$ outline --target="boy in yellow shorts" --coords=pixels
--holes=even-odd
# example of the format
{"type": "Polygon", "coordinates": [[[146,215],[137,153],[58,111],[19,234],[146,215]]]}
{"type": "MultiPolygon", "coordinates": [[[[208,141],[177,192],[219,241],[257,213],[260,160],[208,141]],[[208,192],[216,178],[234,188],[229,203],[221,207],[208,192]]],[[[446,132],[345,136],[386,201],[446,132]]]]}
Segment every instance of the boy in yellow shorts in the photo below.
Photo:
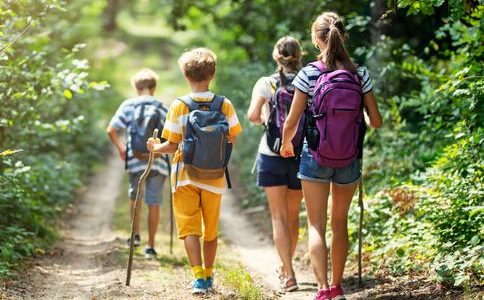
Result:
{"type": "Polygon", "coordinates": [[[162,135],[167,141],[163,143],[156,139],[149,139],[147,145],[149,150],[156,153],[175,153],[172,168],[172,186],[174,211],[179,238],[183,240],[195,279],[193,285],[192,294],[204,293],[212,289],[213,283],[213,276],[212,272],[217,248],[218,224],[222,193],[225,191],[228,180],[226,169],[231,150],[237,136],[242,130],[234,107],[227,98],[213,94],[209,89],[210,82],[214,79],[216,64],[216,55],[211,50],[204,48],[199,48],[183,53],[178,62],[182,72],[191,89],[191,93],[174,101],[169,110],[162,135]],[[203,237],[203,266],[200,238],[203,237]]]}

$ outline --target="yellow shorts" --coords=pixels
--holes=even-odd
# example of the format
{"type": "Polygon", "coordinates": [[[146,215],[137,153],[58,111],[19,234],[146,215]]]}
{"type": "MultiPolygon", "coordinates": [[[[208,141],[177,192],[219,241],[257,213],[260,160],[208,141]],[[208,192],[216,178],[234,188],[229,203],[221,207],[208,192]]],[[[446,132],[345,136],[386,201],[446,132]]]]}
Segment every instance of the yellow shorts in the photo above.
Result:
{"type": "Polygon", "coordinates": [[[221,204],[221,194],[216,194],[192,185],[187,185],[178,187],[173,195],[173,201],[174,213],[178,230],[178,235],[180,239],[182,239],[190,235],[203,236],[205,241],[211,241],[217,238],[218,234],[218,223],[221,204]],[[203,221],[203,229],[202,226],[202,219],[203,221]]]}

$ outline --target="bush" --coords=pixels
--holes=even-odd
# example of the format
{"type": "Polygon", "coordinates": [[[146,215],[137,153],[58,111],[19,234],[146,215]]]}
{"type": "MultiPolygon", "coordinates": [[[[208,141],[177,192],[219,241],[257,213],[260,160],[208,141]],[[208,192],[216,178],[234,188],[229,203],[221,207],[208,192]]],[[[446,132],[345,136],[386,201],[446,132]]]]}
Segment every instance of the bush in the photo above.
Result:
{"type": "Polygon", "coordinates": [[[75,189],[80,186],[82,177],[88,173],[105,148],[107,139],[100,139],[101,132],[98,126],[98,115],[96,111],[96,99],[100,98],[99,91],[106,87],[105,83],[89,82],[89,64],[82,56],[83,44],[79,44],[81,26],[61,26],[67,24],[73,24],[89,14],[97,14],[100,10],[86,10],[87,6],[78,1],[71,2],[68,7],[62,2],[53,0],[33,1],[3,1],[0,5],[0,23],[4,24],[0,29],[0,40],[6,43],[6,37],[16,36],[20,32],[25,32],[0,55],[2,66],[0,70],[0,96],[2,107],[0,114],[0,208],[2,215],[0,222],[0,277],[11,275],[10,271],[26,256],[43,251],[54,240],[56,221],[73,198],[75,189]],[[71,14],[75,6],[82,6],[81,14],[71,14]],[[5,150],[16,149],[21,151],[5,150]]]}

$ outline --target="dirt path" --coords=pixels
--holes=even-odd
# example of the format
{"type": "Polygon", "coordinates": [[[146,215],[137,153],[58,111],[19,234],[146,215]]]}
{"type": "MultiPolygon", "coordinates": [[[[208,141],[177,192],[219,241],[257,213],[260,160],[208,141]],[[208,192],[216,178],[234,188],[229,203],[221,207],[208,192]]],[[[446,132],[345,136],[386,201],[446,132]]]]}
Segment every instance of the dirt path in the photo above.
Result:
{"type": "MultiPolygon", "coordinates": [[[[107,160],[106,165],[90,182],[84,193],[67,219],[61,233],[61,238],[51,252],[39,259],[31,261],[28,271],[8,286],[5,295],[0,289],[0,299],[143,299],[201,299],[190,295],[191,274],[186,266],[185,254],[181,242],[175,241],[175,255],[168,255],[167,246],[168,235],[163,232],[158,249],[161,254],[158,260],[144,260],[138,252],[135,256],[131,287],[125,286],[127,251],[124,241],[125,232],[121,234],[112,231],[111,227],[116,205],[125,205],[124,197],[119,198],[120,192],[124,192],[123,181],[123,164],[116,155],[112,155],[107,160]]],[[[313,299],[316,287],[304,248],[301,243],[296,264],[296,272],[300,286],[300,291],[283,295],[277,294],[278,282],[275,268],[278,264],[278,258],[267,232],[262,231],[251,222],[254,218],[261,218],[262,214],[251,214],[243,213],[238,206],[237,191],[230,191],[224,195],[221,219],[223,238],[219,249],[221,262],[228,257],[242,262],[257,284],[261,284],[268,299],[313,299]],[[229,241],[228,247],[223,241],[229,241]]],[[[404,278],[399,281],[393,280],[380,281],[369,277],[365,282],[365,290],[358,290],[354,274],[347,273],[345,283],[349,300],[366,299],[451,299],[444,291],[431,290],[432,285],[426,284],[422,286],[423,278],[404,278]]],[[[212,299],[239,299],[234,291],[218,283],[217,292],[206,297],[212,299]]],[[[452,299],[464,299],[459,295],[453,294],[452,299]]]]}
{"type": "Polygon", "coordinates": [[[286,299],[312,299],[315,293],[316,289],[315,283],[308,272],[298,272],[297,276],[300,287],[299,291],[294,293],[290,293],[283,295],[278,293],[279,287],[279,282],[276,268],[279,264],[279,259],[270,237],[255,226],[250,220],[255,217],[261,217],[243,213],[237,203],[238,199],[233,191],[229,191],[224,195],[220,221],[224,235],[229,241],[231,246],[236,250],[240,258],[247,269],[256,280],[261,283],[270,294],[277,298],[286,299]]]}
{"type": "MultiPolygon", "coordinates": [[[[160,292],[162,290],[151,290],[140,287],[139,276],[133,276],[132,288],[128,288],[124,286],[125,275],[124,264],[121,260],[120,250],[125,247],[121,240],[114,235],[110,228],[112,218],[117,198],[120,191],[119,187],[123,177],[123,163],[113,154],[108,160],[103,170],[93,177],[85,193],[75,206],[75,208],[61,232],[61,240],[50,253],[41,259],[33,262],[33,267],[29,272],[28,276],[13,286],[11,297],[15,299],[127,299],[133,296],[160,292]]],[[[156,268],[156,263],[151,263],[151,269],[156,268]]]]}
{"type": "MultiPolygon", "coordinates": [[[[4,295],[0,290],[0,299],[90,299],[192,299],[190,292],[191,277],[185,266],[184,254],[181,248],[176,249],[175,255],[167,255],[167,246],[159,245],[161,255],[159,260],[144,260],[139,249],[134,259],[131,286],[125,286],[127,251],[123,237],[111,230],[111,226],[116,204],[124,179],[123,164],[115,154],[108,158],[104,169],[93,177],[85,192],[75,205],[75,209],[66,221],[61,233],[61,238],[50,253],[39,259],[31,261],[29,270],[19,276],[19,280],[10,283],[4,295]]],[[[229,299],[223,295],[234,294],[220,287],[220,292],[212,295],[211,299],[229,299]]]]}

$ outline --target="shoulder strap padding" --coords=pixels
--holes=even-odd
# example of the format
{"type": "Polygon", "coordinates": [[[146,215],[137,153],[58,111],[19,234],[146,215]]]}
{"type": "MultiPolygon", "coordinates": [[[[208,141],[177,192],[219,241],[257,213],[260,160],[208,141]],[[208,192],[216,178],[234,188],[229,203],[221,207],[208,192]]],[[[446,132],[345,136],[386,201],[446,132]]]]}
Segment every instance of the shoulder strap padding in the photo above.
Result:
{"type": "Polygon", "coordinates": [[[225,98],[224,96],[214,95],[213,99],[211,103],[211,110],[214,111],[220,111],[221,113],[223,103],[225,98]]]}
{"type": "Polygon", "coordinates": [[[318,61],[315,61],[308,64],[311,65],[315,67],[320,71],[323,72],[327,71],[327,69],[325,65],[321,60],[316,60],[318,61]]]}
{"type": "Polygon", "coordinates": [[[187,105],[190,111],[193,111],[198,109],[199,107],[198,103],[190,97],[188,96],[182,96],[184,97],[180,97],[177,99],[181,101],[187,105]]]}

